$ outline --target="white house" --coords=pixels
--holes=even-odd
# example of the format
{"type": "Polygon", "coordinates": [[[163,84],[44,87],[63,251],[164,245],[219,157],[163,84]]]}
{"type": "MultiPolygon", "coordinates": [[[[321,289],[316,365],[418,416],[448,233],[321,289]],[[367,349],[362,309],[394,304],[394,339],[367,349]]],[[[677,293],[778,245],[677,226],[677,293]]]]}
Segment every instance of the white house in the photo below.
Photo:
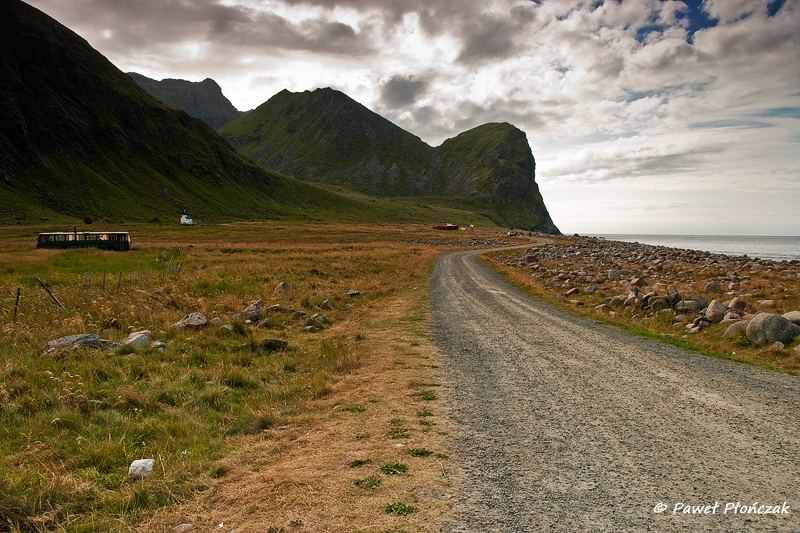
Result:
{"type": "Polygon", "coordinates": [[[193,220],[188,215],[184,214],[183,214],[180,219],[180,223],[186,225],[191,225],[193,224],[193,220]]]}

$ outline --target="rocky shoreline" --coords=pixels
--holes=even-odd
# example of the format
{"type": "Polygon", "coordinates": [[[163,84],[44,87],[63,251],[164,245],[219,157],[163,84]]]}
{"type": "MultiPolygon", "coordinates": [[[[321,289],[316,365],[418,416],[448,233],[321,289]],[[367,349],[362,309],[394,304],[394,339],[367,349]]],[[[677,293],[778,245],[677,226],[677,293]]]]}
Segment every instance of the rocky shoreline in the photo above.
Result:
{"type": "MultiPolygon", "coordinates": [[[[678,330],[685,336],[697,334],[715,324],[721,324],[724,329],[723,338],[734,338],[760,346],[772,345],[777,350],[782,350],[800,337],[800,290],[800,260],[783,261],[717,254],[707,252],[575,236],[561,239],[559,243],[525,250],[503,259],[505,266],[524,270],[547,291],[555,293],[556,298],[577,306],[591,306],[597,314],[641,322],[657,320],[670,322],[671,329],[678,330]]],[[[800,354],[800,345],[793,352],[800,354]]]]}

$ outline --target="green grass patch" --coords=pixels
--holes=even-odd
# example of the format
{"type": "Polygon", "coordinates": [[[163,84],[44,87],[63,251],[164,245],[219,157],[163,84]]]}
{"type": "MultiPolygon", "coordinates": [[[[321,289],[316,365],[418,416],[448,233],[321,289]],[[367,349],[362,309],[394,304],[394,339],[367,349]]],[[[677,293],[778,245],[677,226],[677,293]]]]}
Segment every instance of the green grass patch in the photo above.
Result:
{"type": "Polygon", "coordinates": [[[368,489],[372,489],[376,488],[381,484],[382,480],[379,476],[371,476],[364,479],[355,482],[355,485],[360,488],[368,489]]]}
{"type": "Polygon", "coordinates": [[[429,390],[422,390],[415,393],[413,395],[423,400],[429,401],[436,400],[438,397],[435,391],[429,390]]]}
{"type": "Polygon", "coordinates": [[[387,504],[385,508],[385,513],[390,514],[394,514],[400,516],[405,516],[411,514],[415,511],[414,507],[401,502],[387,504]]]}
{"type": "Polygon", "coordinates": [[[381,466],[381,470],[383,474],[390,475],[397,475],[401,474],[406,473],[408,469],[407,465],[400,463],[390,463],[381,466]]]}
{"type": "Polygon", "coordinates": [[[392,427],[389,431],[389,437],[393,439],[408,438],[408,432],[407,428],[401,427],[392,427]]]}
{"type": "Polygon", "coordinates": [[[432,451],[425,448],[413,448],[409,450],[409,454],[414,457],[427,457],[433,454],[433,452],[432,451]]]}

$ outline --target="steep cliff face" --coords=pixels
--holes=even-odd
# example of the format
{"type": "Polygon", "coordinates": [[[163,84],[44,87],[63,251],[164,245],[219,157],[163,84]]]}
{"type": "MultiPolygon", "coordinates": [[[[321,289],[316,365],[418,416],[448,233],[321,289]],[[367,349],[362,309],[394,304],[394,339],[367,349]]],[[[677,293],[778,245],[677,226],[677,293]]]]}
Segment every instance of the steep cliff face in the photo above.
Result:
{"type": "Polygon", "coordinates": [[[327,88],[297,93],[282,91],[247,115],[221,128],[220,133],[243,154],[264,167],[308,181],[317,181],[349,188],[375,196],[430,196],[461,199],[490,216],[498,223],[558,233],[547,211],[535,180],[535,162],[524,132],[507,123],[482,125],[445,141],[441,146],[434,148],[338,91],[327,88]]]}
{"type": "Polygon", "coordinates": [[[201,120],[216,130],[232,120],[238,119],[242,115],[223,94],[221,89],[215,81],[209,78],[199,82],[192,82],[184,80],[174,79],[155,80],[131,71],[128,75],[136,81],[141,87],[158,100],[167,106],[185,111],[190,115],[201,120]]]}

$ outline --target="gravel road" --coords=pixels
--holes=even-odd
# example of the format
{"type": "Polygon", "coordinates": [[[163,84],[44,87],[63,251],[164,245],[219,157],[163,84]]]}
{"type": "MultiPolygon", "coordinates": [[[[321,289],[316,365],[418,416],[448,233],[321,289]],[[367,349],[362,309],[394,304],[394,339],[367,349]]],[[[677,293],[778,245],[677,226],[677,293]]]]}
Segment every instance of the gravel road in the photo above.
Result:
{"type": "Polygon", "coordinates": [[[431,284],[431,301],[436,341],[443,355],[446,382],[452,389],[452,415],[461,429],[451,442],[464,484],[455,502],[454,520],[444,530],[449,532],[632,531],[800,531],[800,378],[694,354],[576,318],[520,293],[475,259],[480,250],[442,255],[436,263],[431,284]],[[673,512],[680,503],[709,514],[673,512]],[[752,511],[776,511],[762,505],[777,506],[777,514],[740,513],[754,504],[752,511]],[[654,511],[658,503],[667,506],[661,514],[654,511]]]}

